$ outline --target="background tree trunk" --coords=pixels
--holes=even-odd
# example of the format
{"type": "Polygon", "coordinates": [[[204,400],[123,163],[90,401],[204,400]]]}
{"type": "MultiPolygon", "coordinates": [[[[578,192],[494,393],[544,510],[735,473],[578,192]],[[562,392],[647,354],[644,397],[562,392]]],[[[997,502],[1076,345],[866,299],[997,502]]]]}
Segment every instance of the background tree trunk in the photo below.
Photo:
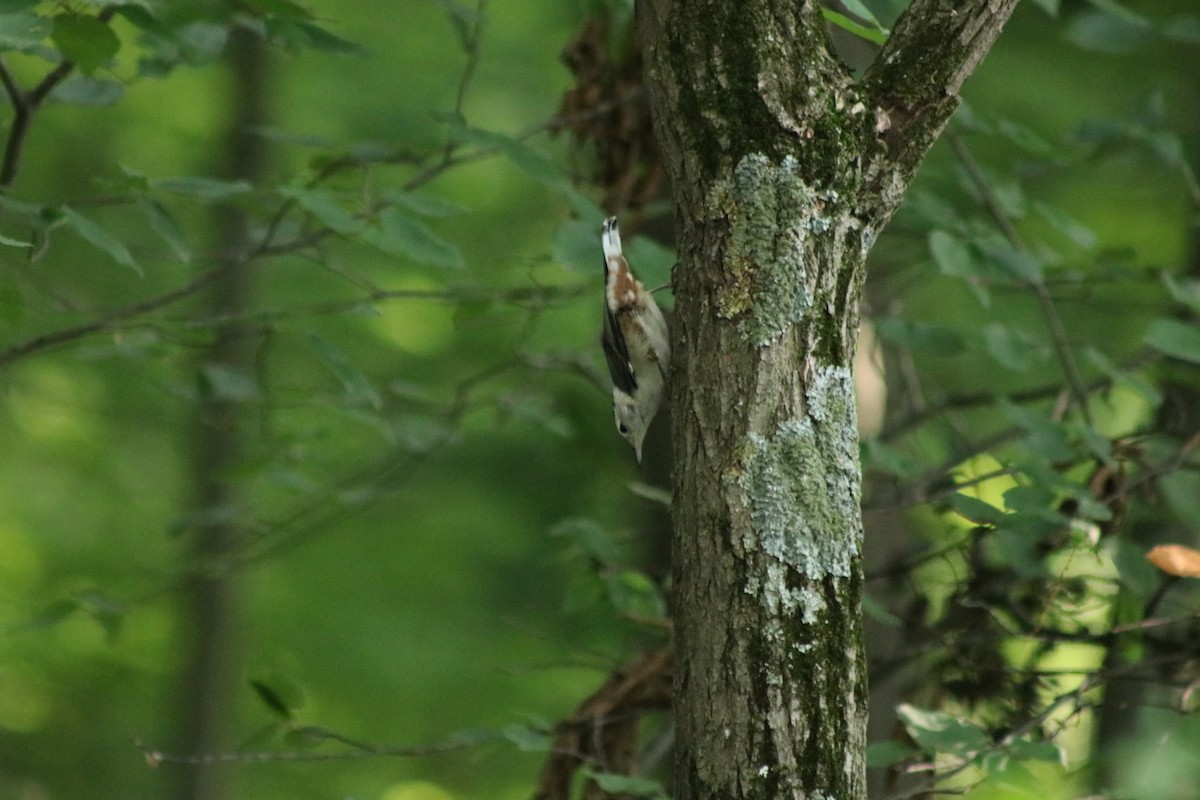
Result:
{"type": "MultiPolygon", "coordinates": [[[[192,637],[179,688],[180,712],[179,753],[210,754],[228,747],[234,691],[237,682],[240,620],[237,585],[227,568],[241,542],[244,533],[236,512],[239,497],[230,477],[242,456],[244,434],[241,405],[207,388],[209,382],[201,375],[192,444],[194,499],[199,521],[191,533],[190,575],[184,594],[186,626],[192,637]]],[[[265,159],[264,139],[253,130],[266,122],[265,45],[257,35],[235,28],[231,34],[227,57],[230,67],[230,116],[220,157],[225,163],[221,171],[231,180],[260,181],[265,159]]],[[[228,317],[231,321],[219,327],[201,365],[238,373],[252,371],[254,350],[246,327],[236,317],[253,304],[248,264],[236,263],[235,252],[246,244],[246,214],[232,206],[221,206],[213,219],[217,249],[229,264],[213,282],[207,300],[208,312],[213,318],[228,317]]],[[[180,767],[177,797],[181,800],[218,800],[228,795],[226,774],[230,765],[193,764],[180,767]]]]}
{"type": "Polygon", "coordinates": [[[860,477],[852,373],[865,256],[926,151],[957,105],[956,89],[993,40],[1016,2],[960,4],[918,1],[908,10],[860,86],[832,53],[819,5],[778,0],[644,0],[638,15],[656,129],[675,194],[680,259],[676,271],[672,407],[676,488],[674,502],[676,797],[681,798],[865,797],[866,668],[862,642],[860,477]]]}

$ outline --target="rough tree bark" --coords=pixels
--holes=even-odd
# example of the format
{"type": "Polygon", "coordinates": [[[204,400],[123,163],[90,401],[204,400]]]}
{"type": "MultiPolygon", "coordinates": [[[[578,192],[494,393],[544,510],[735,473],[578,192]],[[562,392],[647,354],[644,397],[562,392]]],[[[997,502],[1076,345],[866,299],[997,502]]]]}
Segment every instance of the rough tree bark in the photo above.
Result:
{"type": "Polygon", "coordinates": [[[675,193],[679,263],[672,278],[676,297],[671,408],[674,432],[676,797],[682,800],[721,798],[864,798],[866,680],[860,609],[861,565],[860,473],[852,369],[865,257],[924,156],[957,105],[959,87],[996,38],[1017,0],[914,0],[866,74],[857,81],[832,52],[820,8],[811,0],[639,0],[638,17],[655,125],[675,193]]]}

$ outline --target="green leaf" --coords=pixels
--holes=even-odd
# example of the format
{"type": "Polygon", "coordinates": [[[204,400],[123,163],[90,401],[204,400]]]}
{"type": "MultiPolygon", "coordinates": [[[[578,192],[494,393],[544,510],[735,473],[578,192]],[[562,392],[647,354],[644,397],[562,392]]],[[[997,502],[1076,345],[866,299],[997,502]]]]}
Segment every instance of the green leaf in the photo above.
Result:
{"type": "Polygon", "coordinates": [[[544,733],[522,725],[510,725],[503,728],[502,735],[522,752],[549,752],[553,745],[553,740],[544,733]]]}
{"type": "Polygon", "coordinates": [[[1076,457],[1076,450],[1072,445],[1063,425],[1049,419],[1042,413],[1018,405],[1004,397],[995,405],[1009,420],[1027,432],[1027,446],[1039,457],[1047,462],[1066,461],[1076,457]]]}
{"type": "Polygon", "coordinates": [[[649,779],[612,773],[592,772],[590,777],[602,791],[611,794],[627,794],[642,797],[666,797],[665,792],[662,786],[657,782],[649,779]]]}
{"type": "Polygon", "coordinates": [[[285,186],[279,189],[280,194],[295,201],[300,207],[307,211],[330,230],[343,235],[355,235],[365,230],[366,222],[341,206],[334,200],[334,195],[329,192],[298,187],[285,186]]]}
{"type": "Polygon", "coordinates": [[[951,496],[951,506],[956,513],[972,522],[995,527],[1001,525],[1007,516],[1005,512],[978,498],[961,492],[951,496]]]}
{"type": "Polygon", "coordinates": [[[5,13],[0,15],[0,51],[7,50],[16,50],[34,46],[46,39],[52,33],[53,25],[49,19],[26,13],[5,13]]]}
{"type": "Polygon", "coordinates": [[[312,19],[314,13],[293,0],[244,0],[245,4],[251,7],[261,15],[292,19],[312,19]]]}
{"type": "Polygon", "coordinates": [[[125,86],[118,81],[81,76],[73,76],[55,87],[50,95],[57,101],[73,105],[101,107],[111,105],[117,102],[124,96],[125,86]]]}
{"type": "Polygon", "coordinates": [[[875,29],[886,32],[886,30],[866,5],[860,0],[842,0],[842,4],[849,13],[863,20],[875,29]]]}
{"type": "Polygon", "coordinates": [[[31,247],[32,243],[10,238],[0,234],[0,244],[15,247],[31,247]]]}
{"type": "Polygon", "coordinates": [[[886,608],[882,603],[869,593],[863,593],[862,598],[862,604],[864,615],[873,621],[891,627],[902,627],[904,623],[901,619],[886,608]]]}
{"type": "Polygon", "coordinates": [[[30,11],[36,7],[42,0],[0,0],[0,15],[10,15],[22,12],[30,11]]]}
{"type": "Polygon", "coordinates": [[[265,29],[270,37],[296,49],[306,49],[333,55],[343,56],[364,57],[368,54],[362,46],[340,37],[309,21],[293,19],[268,19],[265,23],[265,29]]]}
{"type": "Polygon", "coordinates": [[[415,262],[450,268],[462,268],[466,265],[459,250],[439,237],[425,225],[394,207],[389,207],[380,212],[374,225],[366,229],[361,236],[364,241],[384,252],[409,258],[415,262]]]}
{"type": "Polygon", "coordinates": [[[464,51],[468,51],[472,44],[473,32],[478,26],[482,20],[479,10],[459,0],[433,0],[433,3],[445,13],[453,26],[458,37],[460,45],[464,51]]]}
{"type": "Polygon", "coordinates": [[[1094,348],[1090,347],[1085,349],[1085,356],[1092,365],[1096,367],[1115,383],[1125,383],[1137,392],[1155,409],[1163,403],[1163,396],[1157,387],[1136,373],[1128,372],[1121,368],[1105,355],[1094,348]]]}
{"type": "Polygon", "coordinates": [[[952,356],[962,352],[965,348],[963,337],[957,332],[943,326],[922,323],[896,318],[886,318],[877,321],[877,331],[884,339],[918,353],[941,357],[952,356]]]}
{"type": "Polygon", "coordinates": [[[941,273],[950,276],[964,278],[974,278],[980,275],[980,266],[969,243],[961,238],[942,230],[933,230],[928,237],[928,247],[936,265],[941,273]]]}
{"type": "Polygon", "coordinates": [[[105,22],[93,16],[75,13],[64,13],[54,17],[51,39],[66,59],[75,63],[82,73],[88,75],[104,64],[116,54],[120,48],[120,40],[105,22]]]}
{"type": "Polygon", "coordinates": [[[655,619],[665,618],[666,604],[658,588],[650,578],[643,573],[633,570],[624,570],[616,573],[606,573],[603,577],[609,601],[615,611],[619,613],[636,617],[655,619]]]}
{"type": "Polygon", "coordinates": [[[1027,126],[1007,118],[1000,118],[997,122],[997,131],[1010,141],[1029,153],[1042,158],[1047,158],[1055,154],[1055,149],[1051,144],[1027,126]]]}
{"type": "Polygon", "coordinates": [[[301,685],[289,676],[277,670],[267,670],[257,674],[248,681],[260,700],[268,709],[283,719],[289,721],[294,718],[294,711],[305,705],[305,693],[301,685]]]}
{"type": "Polygon", "coordinates": [[[1100,11],[1084,11],[1073,17],[1067,26],[1065,34],[1068,41],[1083,49],[1113,55],[1121,55],[1135,52],[1148,46],[1156,39],[1156,34],[1152,26],[1148,26],[1143,18],[1135,22],[1100,11]]]}
{"type": "Polygon", "coordinates": [[[900,742],[893,740],[887,740],[868,745],[866,753],[866,763],[868,768],[873,769],[888,767],[900,763],[914,755],[912,748],[900,742]]]}
{"type": "Polygon", "coordinates": [[[1161,277],[1163,283],[1173,300],[1187,307],[1196,314],[1200,314],[1200,280],[1185,277],[1179,280],[1165,271],[1161,277]]]}
{"type": "Polygon", "coordinates": [[[594,202],[578,191],[571,177],[547,159],[538,151],[522,141],[501,133],[473,128],[465,124],[461,118],[451,116],[442,118],[450,126],[449,135],[452,141],[474,145],[483,150],[495,149],[501,152],[519,169],[548,188],[563,194],[579,216],[586,219],[602,217],[594,202]]]}
{"type": "Polygon", "coordinates": [[[218,363],[210,363],[203,366],[202,373],[205,386],[210,396],[222,400],[237,402],[253,401],[261,396],[260,388],[256,377],[249,371],[218,363]]]}
{"type": "Polygon", "coordinates": [[[309,346],[326,367],[341,383],[348,396],[357,400],[364,401],[377,409],[382,406],[382,398],[367,377],[345,353],[311,330],[306,337],[309,346]]]}
{"type": "Polygon", "coordinates": [[[1143,338],[1145,343],[1167,355],[1193,363],[1200,364],[1200,325],[1193,323],[1186,323],[1171,319],[1160,319],[1151,321],[1143,338]]]}
{"type": "Polygon", "coordinates": [[[1035,201],[1034,208],[1047,222],[1081,248],[1088,250],[1094,249],[1098,243],[1098,239],[1093,231],[1057,207],[1035,201]]]}
{"type": "Polygon", "coordinates": [[[0,321],[6,328],[15,329],[21,324],[25,317],[26,305],[21,284],[13,275],[10,270],[0,271],[0,321]]]}
{"type": "Polygon", "coordinates": [[[1041,360],[1035,348],[1035,342],[1030,336],[1001,323],[991,323],[984,329],[984,340],[987,351],[1001,366],[1014,371],[1025,371],[1041,360]]]}
{"type": "Polygon", "coordinates": [[[990,259],[1006,273],[1019,280],[1028,283],[1039,283],[1042,279],[1042,263],[1031,254],[1023,250],[1018,250],[1005,239],[997,237],[978,241],[977,244],[986,257],[990,259]]]}
{"type": "Polygon", "coordinates": [[[588,518],[570,518],[559,522],[548,531],[551,537],[561,537],[571,542],[589,557],[607,565],[621,564],[627,561],[624,545],[596,521],[588,518]]]}
{"type": "Polygon", "coordinates": [[[234,181],[195,176],[184,176],[175,178],[155,179],[150,181],[151,187],[157,190],[193,196],[203,200],[223,200],[235,195],[251,191],[253,187],[249,182],[242,180],[234,181]]]}
{"type": "Polygon", "coordinates": [[[822,8],[822,13],[825,20],[838,27],[854,35],[878,45],[884,45],[888,38],[888,32],[877,27],[872,27],[861,24],[840,13],[827,8],[822,8]]]}
{"type": "Polygon", "coordinates": [[[168,210],[156,199],[142,195],[138,200],[140,207],[147,219],[153,231],[166,242],[179,259],[185,263],[191,261],[191,251],[183,231],[168,210]]]}
{"type": "Polygon", "coordinates": [[[672,496],[669,489],[636,481],[628,484],[630,491],[635,495],[669,508],[672,501],[672,496]]]}
{"type": "Polygon", "coordinates": [[[901,704],[897,709],[897,714],[914,740],[929,754],[950,753],[965,757],[970,757],[989,746],[992,741],[983,730],[965,720],[959,719],[947,713],[920,709],[908,704],[901,704]]]}
{"type": "Polygon", "coordinates": [[[599,276],[603,260],[597,256],[598,237],[596,233],[597,225],[587,220],[570,220],[561,224],[554,233],[552,255],[554,261],[567,267],[599,276]]]}
{"type": "Polygon", "coordinates": [[[61,210],[63,217],[70,227],[83,239],[106,253],[116,262],[131,269],[139,275],[144,274],[141,268],[124,244],[102,227],[70,208],[64,206],[61,210]]]}
{"type": "Polygon", "coordinates": [[[384,197],[389,201],[419,216],[435,218],[442,218],[460,214],[467,210],[463,206],[438,196],[424,193],[398,190],[384,193],[384,197]]]}

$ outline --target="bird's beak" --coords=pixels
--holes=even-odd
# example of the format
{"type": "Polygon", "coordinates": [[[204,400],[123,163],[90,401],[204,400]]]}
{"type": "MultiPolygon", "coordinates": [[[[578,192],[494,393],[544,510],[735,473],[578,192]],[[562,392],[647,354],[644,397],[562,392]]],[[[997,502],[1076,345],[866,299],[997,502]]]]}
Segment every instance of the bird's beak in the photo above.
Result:
{"type": "Polygon", "coordinates": [[[641,443],[638,443],[635,448],[635,454],[637,462],[640,466],[642,454],[642,448],[641,443]]]}

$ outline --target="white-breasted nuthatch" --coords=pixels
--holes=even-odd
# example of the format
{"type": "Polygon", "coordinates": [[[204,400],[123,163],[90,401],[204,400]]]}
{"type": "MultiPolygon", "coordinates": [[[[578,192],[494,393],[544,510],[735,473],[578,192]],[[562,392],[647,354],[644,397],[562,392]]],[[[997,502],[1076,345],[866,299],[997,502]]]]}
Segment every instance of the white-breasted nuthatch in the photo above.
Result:
{"type": "Polygon", "coordinates": [[[633,447],[640,464],[643,439],[661,400],[670,365],[670,348],[668,327],[663,315],[651,294],[633,274],[623,255],[617,218],[611,217],[605,220],[601,238],[605,267],[605,308],[602,345],[613,384],[613,406],[617,430],[633,447]]]}

